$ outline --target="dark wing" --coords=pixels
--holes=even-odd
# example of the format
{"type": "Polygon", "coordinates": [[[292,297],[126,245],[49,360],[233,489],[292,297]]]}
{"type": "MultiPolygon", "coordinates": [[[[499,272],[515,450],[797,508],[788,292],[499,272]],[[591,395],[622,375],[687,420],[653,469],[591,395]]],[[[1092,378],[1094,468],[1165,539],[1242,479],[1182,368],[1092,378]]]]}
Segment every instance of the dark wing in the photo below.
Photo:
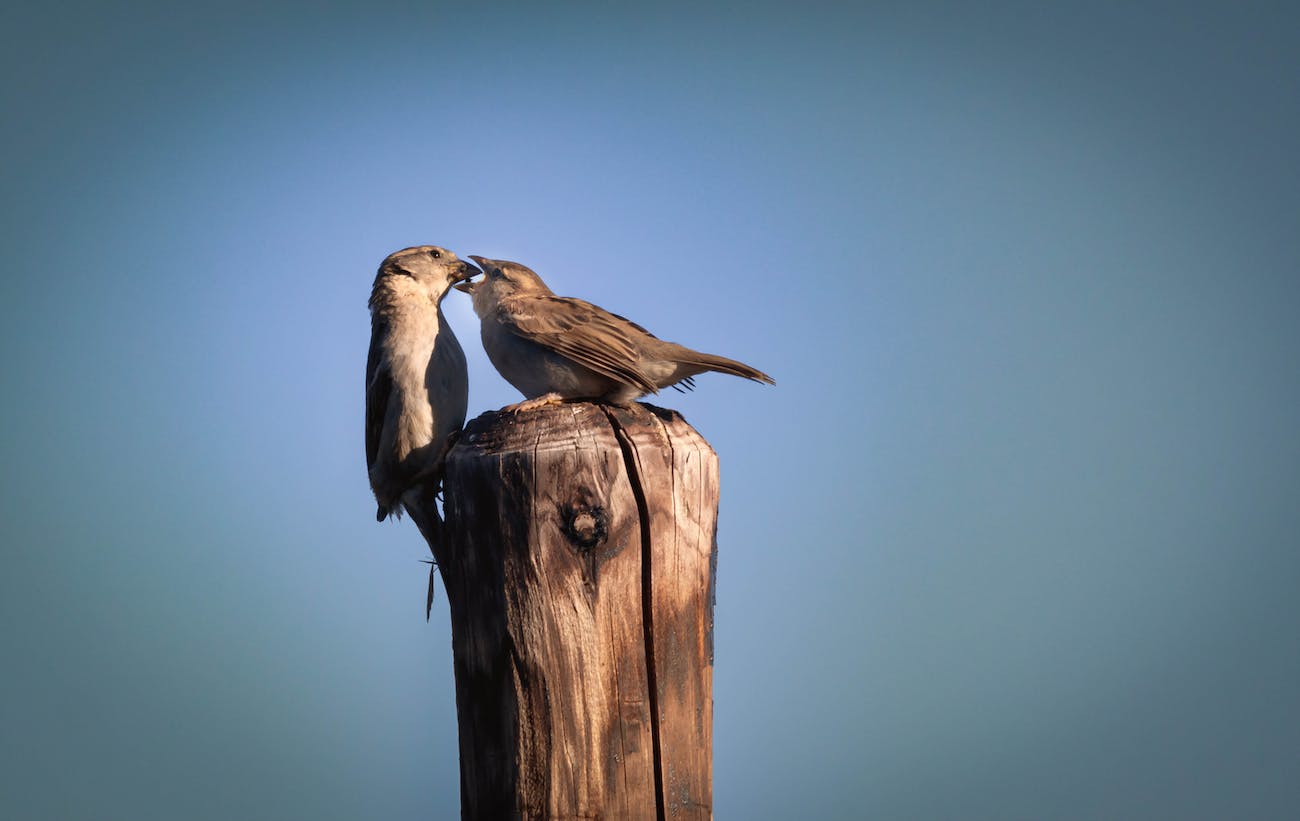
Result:
{"type": "Polygon", "coordinates": [[[637,336],[653,337],[641,327],[626,319],[580,299],[552,296],[538,296],[503,300],[498,310],[501,322],[519,336],[536,343],[613,380],[636,387],[647,393],[657,393],[658,388],[640,367],[641,356],[637,336]]]}
{"type": "Polygon", "coordinates": [[[367,362],[365,432],[366,456],[368,470],[375,465],[392,384],[391,375],[383,358],[382,347],[379,341],[387,335],[387,322],[377,317],[372,322],[372,333],[367,362]]]}
{"type": "Polygon", "coordinates": [[[467,363],[463,349],[439,307],[438,314],[439,327],[426,374],[426,383],[433,396],[437,397],[434,431],[435,437],[442,437],[463,427],[467,410],[468,392],[467,363]]]}

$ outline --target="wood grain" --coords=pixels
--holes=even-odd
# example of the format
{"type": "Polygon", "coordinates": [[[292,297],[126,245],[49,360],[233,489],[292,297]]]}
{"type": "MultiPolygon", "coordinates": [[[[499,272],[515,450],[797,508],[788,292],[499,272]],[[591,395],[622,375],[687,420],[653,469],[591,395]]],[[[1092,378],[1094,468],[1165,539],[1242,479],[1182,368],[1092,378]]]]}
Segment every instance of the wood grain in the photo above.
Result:
{"type": "Polygon", "coordinates": [[[711,818],[712,603],[718,487],[716,454],[678,414],[641,404],[626,410],[578,403],[513,414],[488,413],[472,421],[448,458],[444,487],[446,523],[436,555],[450,601],[460,738],[462,817],[470,819],[509,818],[711,818]]]}

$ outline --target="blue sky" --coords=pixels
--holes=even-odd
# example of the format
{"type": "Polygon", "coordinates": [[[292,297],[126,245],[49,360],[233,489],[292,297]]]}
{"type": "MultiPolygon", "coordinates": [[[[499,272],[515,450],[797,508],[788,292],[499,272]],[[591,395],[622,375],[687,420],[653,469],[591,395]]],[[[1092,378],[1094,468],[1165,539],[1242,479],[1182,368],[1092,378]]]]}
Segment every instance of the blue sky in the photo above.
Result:
{"type": "MultiPolygon", "coordinates": [[[[718,818],[1266,818],[1293,815],[1300,717],[1299,558],[1300,234],[1300,41],[1281,6],[938,4],[492,7],[457,4],[45,4],[4,11],[3,343],[9,354],[0,424],[1,801],[6,815],[31,819],[438,818],[457,812],[456,732],[445,599],[423,624],[423,546],[410,523],[377,526],[363,468],[362,401],[369,282],[387,252],[421,242],[529,264],[556,289],[630,316],[664,338],[743,360],[774,375],[776,388],[708,374],[690,396],[664,395],[719,451],[722,475],[715,687],[715,806],[718,818]]],[[[518,399],[485,361],[468,301],[454,294],[446,308],[470,358],[471,415],[518,399]]]]}

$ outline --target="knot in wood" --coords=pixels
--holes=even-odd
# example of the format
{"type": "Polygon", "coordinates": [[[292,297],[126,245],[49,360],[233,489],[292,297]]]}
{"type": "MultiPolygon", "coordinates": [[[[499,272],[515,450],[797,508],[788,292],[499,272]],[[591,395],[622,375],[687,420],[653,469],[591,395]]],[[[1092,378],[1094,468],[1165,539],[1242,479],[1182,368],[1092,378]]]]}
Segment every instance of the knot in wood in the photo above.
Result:
{"type": "Polygon", "coordinates": [[[563,518],[563,532],[574,545],[584,551],[590,550],[605,540],[607,535],[608,519],[605,509],[597,506],[571,505],[566,507],[563,518]]]}

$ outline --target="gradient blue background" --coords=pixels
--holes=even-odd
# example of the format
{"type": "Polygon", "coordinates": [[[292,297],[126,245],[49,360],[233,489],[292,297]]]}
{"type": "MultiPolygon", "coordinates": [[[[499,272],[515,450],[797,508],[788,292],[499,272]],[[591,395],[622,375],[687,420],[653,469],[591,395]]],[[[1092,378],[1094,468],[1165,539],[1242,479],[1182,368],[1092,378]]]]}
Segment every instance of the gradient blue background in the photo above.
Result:
{"type": "MultiPolygon", "coordinates": [[[[423,623],[424,547],[410,524],[377,526],[364,474],[361,412],[369,285],[380,258],[399,247],[428,242],[531,264],[556,288],[631,316],[664,337],[748,361],[777,377],[775,389],[707,375],[694,395],[666,395],[720,452],[723,478],[717,620],[715,799],[719,819],[1282,819],[1300,815],[1300,162],[1300,29],[1286,4],[869,5],[493,7],[464,4],[46,4],[9,5],[3,13],[3,404],[0,408],[0,817],[19,819],[429,819],[457,814],[456,731],[445,598],[423,623]]],[[[518,399],[485,361],[466,299],[453,295],[447,310],[471,357],[471,415],[518,399]]]]}

